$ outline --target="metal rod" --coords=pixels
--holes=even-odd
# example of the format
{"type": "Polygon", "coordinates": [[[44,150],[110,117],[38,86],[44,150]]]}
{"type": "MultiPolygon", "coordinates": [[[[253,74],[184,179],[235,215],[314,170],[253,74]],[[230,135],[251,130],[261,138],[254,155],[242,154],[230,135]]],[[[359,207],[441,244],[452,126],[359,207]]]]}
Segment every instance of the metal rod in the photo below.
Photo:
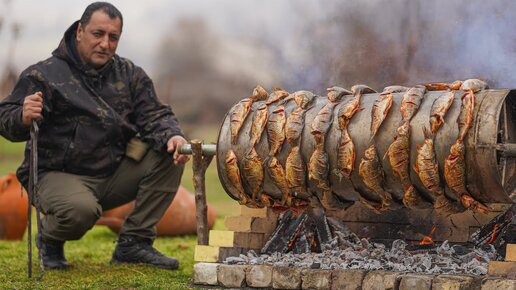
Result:
{"type": "MultiPolygon", "coordinates": [[[[201,147],[202,155],[207,156],[217,155],[216,154],[216,144],[201,144],[201,147]]],[[[179,149],[179,153],[182,154],[193,155],[192,144],[183,144],[179,149]]]]}

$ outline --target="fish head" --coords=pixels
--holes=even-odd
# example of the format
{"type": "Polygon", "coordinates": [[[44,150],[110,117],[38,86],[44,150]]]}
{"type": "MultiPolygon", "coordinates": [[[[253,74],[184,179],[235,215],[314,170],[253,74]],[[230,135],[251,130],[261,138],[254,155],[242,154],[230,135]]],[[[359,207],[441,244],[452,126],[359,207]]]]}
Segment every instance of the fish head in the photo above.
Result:
{"type": "Polygon", "coordinates": [[[460,140],[458,140],[451,146],[450,151],[451,155],[457,156],[462,155],[463,155],[465,151],[465,147],[463,142],[460,140]]]}
{"type": "Polygon", "coordinates": [[[364,154],[367,159],[371,159],[375,158],[377,153],[375,145],[372,145],[366,149],[364,154]]]}
{"type": "Polygon", "coordinates": [[[304,109],[312,102],[314,98],[314,94],[312,92],[306,91],[298,91],[294,93],[294,99],[297,105],[302,108],[304,109]]]}
{"type": "Polygon", "coordinates": [[[468,79],[463,82],[460,88],[462,90],[472,90],[473,92],[477,92],[484,89],[488,89],[488,85],[485,81],[478,79],[468,79]]]}
{"type": "Polygon", "coordinates": [[[332,102],[336,102],[340,100],[343,96],[348,95],[352,95],[352,92],[349,91],[341,87],[335,86],[333,87],[327,88],[327,98],[332,102]]]}
{"type": "Polygon", "coordinates": [[[252,93],[251,99],[254,101],[259,101],[267,99],[269,95],[265,89],[259,85],[257,85],[254,89],[252,93]]]}
{"type": "Polygon", "coordinates": [[[233,150],[228,150],[226,157],[226,163],[232,163],[236,162],[237,158],[237,157],[233,150]]]}
{"type": "Polygon", "coordinates": [[[404,122],[401,126],[397,128],[397,131],[400,136],[409,136],[410,126],[409,122],[404,122]]]}
{"type": "Polygon", "coordinates": [[[358,85],[354,85],[351,89],[351,91],[354,95],[361,94],[365,94],[376,93],[376,91],[368,86],[363,84],[356,84],[358,85]]]}

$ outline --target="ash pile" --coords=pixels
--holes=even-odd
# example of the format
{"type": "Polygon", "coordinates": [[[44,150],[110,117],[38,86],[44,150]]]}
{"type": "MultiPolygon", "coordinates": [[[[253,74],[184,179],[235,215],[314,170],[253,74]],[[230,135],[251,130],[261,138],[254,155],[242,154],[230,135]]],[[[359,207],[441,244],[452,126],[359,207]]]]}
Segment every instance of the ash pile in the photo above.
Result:
{"type": "Polygon", "coordinates": [[[309,212],[297,213],[290,210],[286,211],[279,216],[278,226],[262,249],[259,254],[252,250],[237,257],[227,257],[224,264],[254,265],[267,264],[267,265],[330,270],[337,269],[376,270],[425,273],[430,274],[463,274],[486,275],[490,261],[501,260],[499,250],[512,230],[506,231],[514,221],[513,215],[508,223],[507,218],[514,208],[498,217],[475,233],[472,238],[473,242],[469,244],[450,244],[447,240],[440,244],[434,244],[429,236],[424,238],[429,244],[409,244],[402,239],[395,240],[390,244],[378,243],[366,238],[360,238],[341,223],[331,218],[327,218],[322,210],[318,209],[309,212]]]}

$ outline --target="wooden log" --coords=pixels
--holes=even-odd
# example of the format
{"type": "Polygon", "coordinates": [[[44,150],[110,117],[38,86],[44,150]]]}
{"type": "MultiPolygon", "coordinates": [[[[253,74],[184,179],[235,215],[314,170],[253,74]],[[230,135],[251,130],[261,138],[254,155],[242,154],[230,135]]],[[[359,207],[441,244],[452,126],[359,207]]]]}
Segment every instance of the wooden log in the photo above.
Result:
{"type": "Polygon", "coordinates": [[[193,184],[194,182],[195,195],[197,218],[197,229],[198,245],[208,245],[209,243],[207,215],[207,207],[205,185],[205,172],[210,163],[213,158],[213,155],[203,156],[202,145],[202,140],[195,139],[190,141],[192,150],[193,184]]]}

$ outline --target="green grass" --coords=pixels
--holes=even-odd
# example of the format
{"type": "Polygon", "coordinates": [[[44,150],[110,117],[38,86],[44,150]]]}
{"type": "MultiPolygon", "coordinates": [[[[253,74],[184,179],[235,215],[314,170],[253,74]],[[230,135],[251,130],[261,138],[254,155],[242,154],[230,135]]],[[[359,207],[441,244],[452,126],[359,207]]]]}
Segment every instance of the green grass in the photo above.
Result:
{"type": "MultiPolygon", "coordinates": [[[[177,257],[180,262],[180,268],[176,271],[164,270],[142,265],[111,265],[109,262],[115,245],[116,235],[104,226],[96,226],[79,241],[66,242],[65,253],[73,267],[65,271],[47,271],[41,281],[34,281],[27,278],[27,242],[26,238],[22,241],[0,241],[0,289],[128,289],[132,288],[143,289],[190,289],[189,282],[192,274],[194,249],[196,242],[196,236],[158,238],[155,243],[156,248],[167,255],[177,257]]],[[[223,220],[225,216],[236,214],[239,205],[224,192],[219,180],[214,159],[206,173],[206,188],[208,204],[215,208],[218,217],[215,225],[215,229],[224,229],[223,220]]],[[[16,170],[23,158],[24,143],[12,143],[0,137],[0,176],[16,170]]],[[[207,143],[216,141],[217,129],[203,128],[202,130],[190,132],[189,139],[200,138],[201,135],[207,143]]],[[[194,192],[191,163],[187,163],[181,184],[190,191],[194,192]]],[[[36,255],[37,251],[34,245],[33,249],[34,263],[33,269],[37,275],[36,255]]]]}

